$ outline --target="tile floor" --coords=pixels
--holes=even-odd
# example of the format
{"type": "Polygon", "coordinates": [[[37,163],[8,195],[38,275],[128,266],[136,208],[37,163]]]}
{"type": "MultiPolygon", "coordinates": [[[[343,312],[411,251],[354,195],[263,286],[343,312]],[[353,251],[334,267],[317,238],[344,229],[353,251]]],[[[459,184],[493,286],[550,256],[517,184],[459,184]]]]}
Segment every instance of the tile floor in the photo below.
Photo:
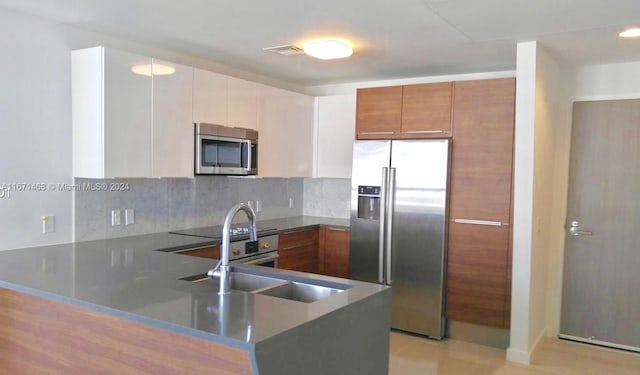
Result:
{"type": "Polygon", "coordinates": [[[640,354],[595,347],[556,339],[545,339],[540,343],[532,365],[524,366],[505,361],[506,352],[502,350],[475,344],[454,340],[447,340],[440,342],[392,331],[391,336],[390,375],[456,375],[460,374],[481,375],[622,375],[640,375],[640,354]]]}

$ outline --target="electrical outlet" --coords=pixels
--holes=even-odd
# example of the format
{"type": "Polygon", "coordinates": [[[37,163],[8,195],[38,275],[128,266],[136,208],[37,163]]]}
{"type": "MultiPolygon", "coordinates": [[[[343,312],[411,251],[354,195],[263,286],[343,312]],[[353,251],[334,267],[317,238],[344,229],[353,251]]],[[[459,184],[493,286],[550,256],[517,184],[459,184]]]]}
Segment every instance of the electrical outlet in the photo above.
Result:
{"type": "Polygon", "coordinates": [[[293,198],[290,197],[289,200],[289,207],[290,209],[294,208],[294,202],[293,198]]]}
{"type": "Polygon", "coordinates": [[[131,225],[135,223],[134,209],[125,209],[125,225],[131,225]]]}
{"type": "Polygon", "coordinates": [[[121,210],[112,210],[111,213],[111,225],[113,226],[117,226],[121,225],[121,210]]]}
{"type": "Polygon", "coordinates": [[[55,215],[44,215],[41,217],[42,223],[42,232],[45,233],[50,233],[55,232],[55,215]]]}

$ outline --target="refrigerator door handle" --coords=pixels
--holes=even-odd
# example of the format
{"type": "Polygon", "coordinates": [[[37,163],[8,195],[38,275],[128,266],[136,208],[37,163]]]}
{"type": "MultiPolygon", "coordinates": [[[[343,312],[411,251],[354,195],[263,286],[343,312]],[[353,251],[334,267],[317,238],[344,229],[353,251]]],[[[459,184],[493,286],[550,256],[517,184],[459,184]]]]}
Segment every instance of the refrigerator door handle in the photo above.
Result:
{"type": "Polygon", "coordinates": [[[379,231],[379,245],[378,278],[378,282],[382,284],[385,282],[384,274],[385,254],[385,234],[386,212],[386,205],[388,182],[388,168],[383,166],[382,171],[381,191],[380,196],[380,208],[379,231]]]}
{"type": "Polygon", "coordinates": [[[387,214],[387,224],[385,240],[386,240],[386,271],[387,285],[391,285],[393,281],[392,274],[392,242],[393,220],[395,200],[396,180],[396,168],[390,168],[389,184],[389,188],[387,196],[388,205],[387,214]]]}

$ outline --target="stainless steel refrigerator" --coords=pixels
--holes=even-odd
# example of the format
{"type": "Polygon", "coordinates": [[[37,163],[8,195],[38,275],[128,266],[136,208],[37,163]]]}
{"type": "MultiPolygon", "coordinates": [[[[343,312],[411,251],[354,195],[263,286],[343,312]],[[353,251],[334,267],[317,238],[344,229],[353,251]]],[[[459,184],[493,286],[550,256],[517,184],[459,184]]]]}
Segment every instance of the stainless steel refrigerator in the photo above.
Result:
{"type": "Polygon", "coordinates": [[[450,140],[387,140],[355,141],[353,153],[350,266],[350,277],[357,280],[379,283],[392,286],[392,328],[424,335],[438,339],[443,337],[445,332],[444,305],[444,284],[445,278],[447,211],[450,150],[450,140]]]}

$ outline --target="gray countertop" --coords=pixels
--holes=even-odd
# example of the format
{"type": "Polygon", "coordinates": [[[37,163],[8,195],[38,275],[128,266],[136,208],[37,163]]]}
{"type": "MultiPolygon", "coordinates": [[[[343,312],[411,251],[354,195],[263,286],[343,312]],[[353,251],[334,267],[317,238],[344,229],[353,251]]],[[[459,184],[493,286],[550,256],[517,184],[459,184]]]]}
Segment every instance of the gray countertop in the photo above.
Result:
{"type": "MultiPolygon", "coordinates": [[[[348,288],[343,292],[312,303],[297,302],[268,296],[236,291],[225,297],[220,297],[212,281],[193,283],[179,280],[179,278],[205,272],[214,266],[215,261],[166,252],[186,248],[210,245],[217,242],[208,239],[163,233],[22,249],[0,252],[0,287],[7,288],[85,307],[170,330],[239,347],[247,347],[311,321],[321,316],[385,290],[384,286],[312,274],[247,266],[237,266],[238,270],[265,275],[274,275],[295,281],[307,281],[330,286],[339,284],[348,288]]],[[[321,225],[348,227],[348,220],[311,217],[293,217],[259,222],[263,227],[276,228],[278,232],[321,225]]]]}

